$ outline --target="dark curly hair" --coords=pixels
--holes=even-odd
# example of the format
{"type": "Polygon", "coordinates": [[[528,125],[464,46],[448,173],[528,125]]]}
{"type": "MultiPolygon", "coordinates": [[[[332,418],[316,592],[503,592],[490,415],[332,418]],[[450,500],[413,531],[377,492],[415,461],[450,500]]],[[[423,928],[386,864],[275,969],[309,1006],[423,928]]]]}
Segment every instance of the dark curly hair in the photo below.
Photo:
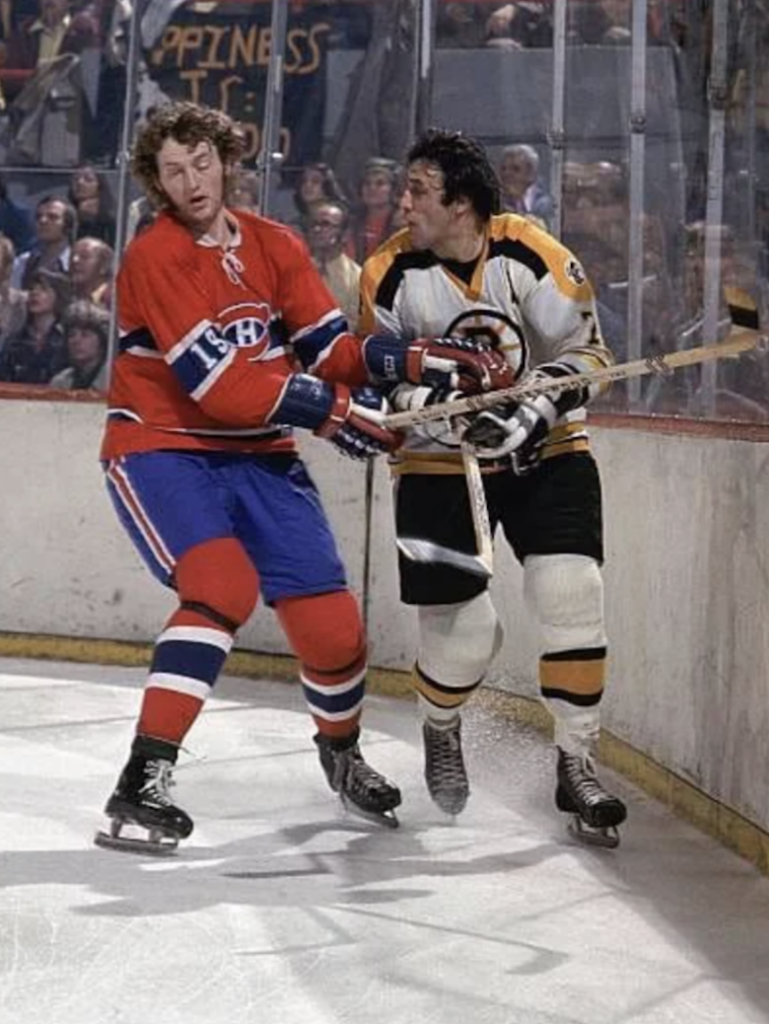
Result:
{"type": "Polygon", "coordinates": [[[243,154],[245,147],[245,136],[240,127],[225,113],[190,102],[182,101],[163,105],[153,109],[137,134],[131,157],[131,171],[144,190],[153,207],[160,208],[168,206],[168,200],[159,185],[157,156],[164,142],[169,138],[184,145],[194,146],[203,141],[208,141],[217,151],[226,169],[233,168],[243,154]]]}
{"type": "Polygon", "coordinates": [[[479,218],[485,222],[490,216],[499,212],[501,207],[499,181],[485,150],[479,142],[461,132],[430,127],[411,147],[407,156],[408,162],[422,161],[436,165],[443,172],[444,188],[443,204],[448,205],[460,198],[468,199],[479,218]]]}

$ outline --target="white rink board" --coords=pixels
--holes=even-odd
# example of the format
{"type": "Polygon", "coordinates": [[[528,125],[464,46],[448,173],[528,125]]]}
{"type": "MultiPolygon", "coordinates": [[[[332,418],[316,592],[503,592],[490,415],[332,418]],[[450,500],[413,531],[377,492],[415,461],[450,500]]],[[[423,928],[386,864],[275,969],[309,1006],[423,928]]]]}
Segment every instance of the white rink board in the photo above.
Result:
{"type": "MultiPolygon", "coordinates": [[[[606,588],[610,658],[604,724],[620,738],[763,827],[769,830],[769,677],[769,475],[766,446],[744,442],[592,429],[604,481],[607,553],[606,588]]],[[[0,472],[4,497],[0,505],[0,630],[141,641],[153,639],[173,605],[173,599],[150,577],[117,524],[102,483],[97,453],[104,409],[98,404],[0,402],[0,472]]],[[[414,614],[398,603],[391,512],[391,485],[384,463],[375,472],[369,605],[372,664],[406,670],[414,659],[414,614]]],[[[337,534],[353,588],[360,594],[364,561],[365,470],[323,443],[307,437],[302,445],[337,534]]],[[[492,674],[493,685],[534,696],[537,646],[520,599],[520,571],[506,550],[499,550],[493,591],[506,631],[505,645],[492,674]]],[[[272,613],[261,607],[239,639],[239,647],[277,653],[287,650],[272,613]]]]}

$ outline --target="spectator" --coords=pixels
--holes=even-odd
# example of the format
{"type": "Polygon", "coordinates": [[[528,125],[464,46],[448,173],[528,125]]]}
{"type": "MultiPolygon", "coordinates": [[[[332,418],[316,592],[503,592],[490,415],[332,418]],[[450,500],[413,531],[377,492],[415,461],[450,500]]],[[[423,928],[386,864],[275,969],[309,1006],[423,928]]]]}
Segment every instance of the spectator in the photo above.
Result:
{"type": "Polygon", "coordinates": [[[310,251],[323,279],[345,315],[350,329],[354,331],[357,325],[359,301],[358,289],[361,267],[343,251],[348,222],[348,211],[344,204],[337,200],[320,200],[310,206],[308,213],[308,237],[310,251]]]}
{"type": "Polygon", "coordinates": [[[0,233],[0,351],[8,338],[19,332],[24,322],[26,314],[26,296],[24,292],[12,287],[10,282],[15,252],[11,240],[0,233]]]}
{"type": "Polygon", "coordinates": [[[69,281],[65,275],[49,271],[42,268],[33,272],[27,300],[27,316],[18,334],[11,337],[0,353],[0,380],[5,382],[29,384],[47,384],[67,363],[61,319],[70,297],[69,281]]]}
{"type": "Polygon", "coordinates": [[[524,144],[517,144],[504,147],[500,164],[500,182],[502,191],[501,195],[503,210],[537,218],[545,228],[549,228],[553,212],[553,200],[539,179],[539,155],[532,146],[524,144]]]}
{"type": "Polygon", "coordinates": [[[473,2],[446,2],[438,5],[436,20],[436,43],[439,48],[476,48],[483,45],[486,35],[486,13],[482,6],[473,2]]]}
{"type": "Polygon", "coordinates": [[[147,227],[151,225],[155,217],[155,211],[145,196],[141,196],[131,202],[129,206],[127,230],[127,242],[131,240],[134,236],[140,233],[147,227]]]}
{"type": "Polygon", "coordinates": [[[66,200],[49,194],[38,202],[35,215],[36,237],[34,245],[15,259],[12,280],[13,286],[28,290],[34,272],[41,268],[47,269],[64,274],[68,273],[71,251],[71,245],[75,227],[75,210],[66,200]]]}
{"type": "Polygon", "coordinates": [[[100,239],[114,247],[116,226],[111,195],[105,180],[92,166],[86,164],[79,167],[73,171],[70,181],[68,199],[76,211],[77,219],[76,238],[86,237],[100,239]]]}
{"type": "Polygon", "coordinates": [[[72,247],[70,270],[70,278],[75,298],[88,301],[103,308],[109,308],[113,265],[113,249],[101,239],[85,237],[77,240],[72,247]]]}
{"type": "Polygon", "coordinates": [[[322,199],[328,199],[345,200],[344,192],[331,167],[325,163],[318,162],[309,164],[302,168],[293,196],[294,204],[297,211],[297,216],[290,224],[302,234],[306,234],[306,219],[310,204],[322,199]]]}
{"type": "Polygon", "coordinates": [[[34,228],[33,221],[30,211],[18,204],[9,197],[6,184],[0,173],[0,231],[12,242],[16,252],[21,252],[30,248],[34,242],[34,228]]]}
{"type": "Polygon", "coordinates": [[[593,0],[583,1],[573,6],[570,34],[572,43],[584,45],[603,45],[628,44],[631,40],[630,17],[630,0],[593,0]]]}
{"type": "Polygon", "coordinates": [[[537,47],[552,47],[553,37],[551,3],[520,1],[506,4],[493,11],[486,22],[485,41],[487,46],[508,49],[517,49],[537,47]]]}
{"type": "Polygon", "coordinates": [[[359,188],[359,204],[351,219],[351,250],[349,254],[360,264],[393,232],[400,191],[400,169],[395,161],[381,157],[372,157],[365,164],[359,188]]]}
{"type": "Polygon", "coordinates": [[[258,173],[254,170],[239,167],[234,169],[227,182],[226,204],[229,208],[247,210],[255,213],[259,213],[260,191],[260,181],[258,173]]]}
{"type": "Polygon", "coordinates": [[[50,386],[65,389],[93,389],[103,392],[107,390],[109,370],[107,359],[109,331],[109,314],[102,308],[86,300],[76,300],[69,305],[64,316],[64,328],[68,365],[51,379],[50,386]]]}
{"type": "Polygon", "coordinates": [[[38,17],[25,19],[10,36],[7,47],[6,66],[13,69],[39,69],[63,54],[79,54],[84,48],[96,46],[99,36],[98,23],[90,6],[84,7],[75,13],[71,13],[69,0],[40,0],[38,17]]]}

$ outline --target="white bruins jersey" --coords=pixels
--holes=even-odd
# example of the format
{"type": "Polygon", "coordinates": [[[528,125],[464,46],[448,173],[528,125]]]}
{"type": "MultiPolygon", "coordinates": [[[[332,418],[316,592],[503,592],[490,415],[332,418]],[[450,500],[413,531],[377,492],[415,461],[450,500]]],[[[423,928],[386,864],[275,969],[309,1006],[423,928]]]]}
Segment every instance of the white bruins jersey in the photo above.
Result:
{"type": "MultiPolygon", "coordinates": [[[[596,313],[593,291],[578,260],[567,248],[528,219],[509,213],[492,217],[487,232],[487,242],[468,283],[431,252],[412,250],[408,228],[391,237],[365,263],[361,279],[361,309],[360,332],[393,334],[408,338],[462,336],[483,337],[506,354],[518,381],[539,364],[559,359],[578,373],[609,366],[613,360],[602,339],[596,313]]],[[[409,430],[405,443],[393,460],[395,472],[455,472],[459,469],[458,438],[438,421],[409,430]]],[[[552,429],[542,458],[588,448],[584,408],[567,413],[552,429]]],[[[590,389],[593,396],[602,389],[590,389]]]]}

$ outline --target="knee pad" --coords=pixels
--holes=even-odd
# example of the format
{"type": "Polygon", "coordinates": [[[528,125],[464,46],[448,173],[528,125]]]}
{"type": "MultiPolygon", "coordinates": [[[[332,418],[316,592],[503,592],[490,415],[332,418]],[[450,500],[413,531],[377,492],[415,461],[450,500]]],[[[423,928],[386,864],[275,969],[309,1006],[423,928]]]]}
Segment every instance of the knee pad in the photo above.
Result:
{"type": "Polygon", "coordinates": [[[502,643],[503,632],[488,592],[484,592],[469,601],[450,605],[420,606],[418,610],[420,637],[418,660],[419,668],[432,680],[449,687],[469,687],[479,684],[502,643]]]}
{"type": "Polygon", "coordinates": [[[246,622],[255,608],[259,592],[258,574],[243,546],[233,538],[219,538],[194,546],[180,558],[175,570],[175,581],[182,607],[200,614],[233,633],[246,622]]]}
{"type": "Polygon", "coordinates": [[[344,676],[365,666],[366,654],[365,633],[357,602],[348,590],[284,599],[276,602],[276,611],[282,628],[293,651],[305,668],[323,673],[340,673],[344,676]]]}
{"type": "Polygon", "coordinates": [[[546,652],[554,652],[605,647],[607,642],[604,628],[603,583],[598,563],[588,556],[567,554],[528,556],[524,564],[524,593],[527,603],[539,622],[543,647],[546,652]]]}

